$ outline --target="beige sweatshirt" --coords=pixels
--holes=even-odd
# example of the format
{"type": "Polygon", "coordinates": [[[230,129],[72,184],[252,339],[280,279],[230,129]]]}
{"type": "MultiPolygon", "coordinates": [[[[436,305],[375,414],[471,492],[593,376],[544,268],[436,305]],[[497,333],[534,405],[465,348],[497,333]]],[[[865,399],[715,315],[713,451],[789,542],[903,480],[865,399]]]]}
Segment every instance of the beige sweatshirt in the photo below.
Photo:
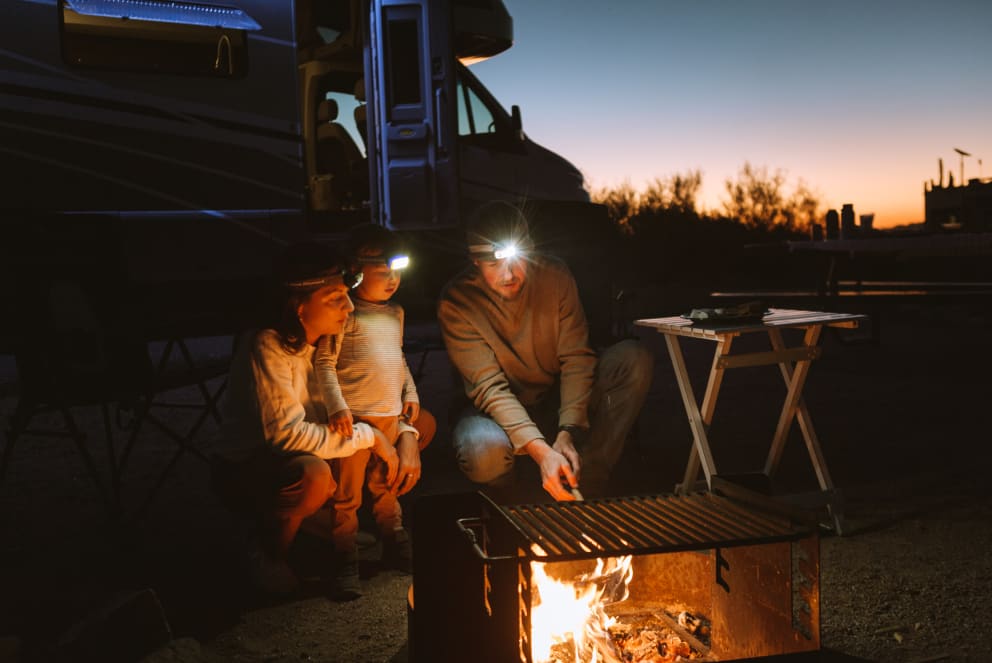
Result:
{"type": "Polygon", "coordinates": [[[592,388],[596,359],[588,344],[588,328],[574,279],[563,262],[551,257],[535,256],[530,258],[525,284],[516,300],[506,301],[488,288],[475,266],[471,266],[453,279],[442,292],[438,310],[438,318],[449,357],[462,376],[466,393],[476,408],[494,419],[506,432],[517,451],[533,439],[545,439],[524,408],[539,402],[560,377],[559,425],[588,426],[587,408],[592,388]]]}

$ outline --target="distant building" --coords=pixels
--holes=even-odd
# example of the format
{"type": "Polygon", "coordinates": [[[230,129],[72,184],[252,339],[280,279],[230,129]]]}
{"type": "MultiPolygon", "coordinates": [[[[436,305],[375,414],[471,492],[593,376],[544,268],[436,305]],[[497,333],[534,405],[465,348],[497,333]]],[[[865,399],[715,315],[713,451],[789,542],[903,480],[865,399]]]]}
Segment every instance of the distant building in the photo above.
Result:
{"type": "Polygon", "coordinates": [[[970,180],[963,186],[954,186],[952,180],[945,186],[931,182],[926,184],[924,189],[925,207],[925,225],[929,231],[956,230],[968,232],[981,232],[992,231],[992,180],[983,181],[975,178],[970,180]]]}

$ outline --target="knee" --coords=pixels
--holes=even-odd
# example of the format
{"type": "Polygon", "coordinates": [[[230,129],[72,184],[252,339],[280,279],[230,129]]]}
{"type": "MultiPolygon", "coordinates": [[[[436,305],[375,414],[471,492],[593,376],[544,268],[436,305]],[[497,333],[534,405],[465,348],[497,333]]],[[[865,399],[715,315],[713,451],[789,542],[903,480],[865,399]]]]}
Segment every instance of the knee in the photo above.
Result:
{"type": "Polygon", "coordinates": [[[428,446],[436,434],[437,428],[437,424],[436,419],[432,413],[422,408],[416,421],[412,424],[418,430],[418,438],[419,448],[422,452],[428,446]]]}
{"type": "Polygon", "coordinates": [[[322,506],[333,492],[335,485],[329,463],[315,456],[307,457],[305,461],[299,464],[299,475],[300,505],[303,510],[314,512],[322,506]]]}
{"type": "Polygon", "coordinates": [[[653,353],[636,340],[630,339],[619,342],[608,349],[603,359],[604,367],[616,381],[625,383],[638,390],[647,391],[653,378],[654,357],[653,353]]]}
{"type": "Polygon", "coordinates": [[[457,424],[453,433],[453,440],[457,461],[461,470],[468,479],[476,483],[489,484],[500,480],[512,471],[514,463],[513,449],[504,431],[493,421],[484,417],[473,416],[464,418],[457,424]]]}

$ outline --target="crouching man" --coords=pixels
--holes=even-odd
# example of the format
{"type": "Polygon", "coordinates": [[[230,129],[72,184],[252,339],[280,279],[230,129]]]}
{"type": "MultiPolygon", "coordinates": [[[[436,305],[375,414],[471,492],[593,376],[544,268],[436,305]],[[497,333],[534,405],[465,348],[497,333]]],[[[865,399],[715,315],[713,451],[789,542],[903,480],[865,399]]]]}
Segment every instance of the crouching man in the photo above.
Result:
{"type": "Polygon", "coordinates": [[[555,500],[573,500],[577,494],[596,496],[605,494],[610,471],[619,458],[629,432],[640,411],[652,379],[653,355],[636,341],[626,340],[607,348],[598,358],[588,344],[588,327],[573,276],[561,260],[533,252],[526,219],[516,207],[503,203],[488,203],[468,220],[466,238],[471,264],[447,284],[439,300],[438,316],[448,355],[462,377],[466,394],[473,407],[462,413],[453,430],[453,445],[460,468],[471,481],[485,485],[488,493],[498,501],[512,501],[515,457],[526,454],[539,466],[542,486],[555,500]]]}

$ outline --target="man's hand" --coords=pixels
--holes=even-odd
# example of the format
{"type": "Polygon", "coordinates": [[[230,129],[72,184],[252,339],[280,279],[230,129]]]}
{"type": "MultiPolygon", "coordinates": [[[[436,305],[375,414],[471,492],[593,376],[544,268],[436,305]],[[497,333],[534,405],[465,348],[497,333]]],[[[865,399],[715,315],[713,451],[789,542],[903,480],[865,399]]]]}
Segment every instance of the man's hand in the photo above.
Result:
{"type": "MultiPolygon", "coordinates": [[[[544,489],[557,501],[574,501],[576,497],[568,490],[577,486],[577,480],[569,460],[563,453],[550,446],[544,441],[540,439],[534,439],[523,447],[526,451],[539,465],[544,489]]],[[[569,438],[567,445],[577,460],[577,456],[569,438]]],[[[559,446],[560,437],[555,443],[555,447],[559,446]]]]}
{"type": "Polygon", "coordinates": [[[574,440],[571,433],[567,430],[560,430],[552,447],[556,451],[562,454],[568,460],[576,479],[576,483],[571,486],[576,487],[581,474],[581,464],[580,457],[574,446],[574,440]]]}
{"type": "Polygon", "coordinates": [[[353,416],[350,409],[343,409],[333,414],[328,417],[328,425],[332,431],[338,433],[342,438],[347,439],[353,436],[354,432],[353,425],[353,416]]]}
{"type": "Polygon", "coordinates": [[[422,470],[418,440],[414,433],[408,431],[400,434],[396,448],[399,460],[398,467],[398,472],[393,481],[389,481],[390,490],[394,492],[399,496],[406,494],[413,488],[420,479],[422,470]]]}
{"type": "Polygon", "coordinates": [[[396,450],[381,431],[373,427],[374,441],[371,451],[377,456],[382,459],[386,466],[386,481],[387,485],[391,486],[395,483],[399,470],[400,460],[396,450]]]}
{"type": "Polygon", "coordinates": [[[410,424],[413,424],[419,416],[420,410],[420,406],[419,402],[413,401],[407,401],[403,403],[401,418],[410,424]]]}

